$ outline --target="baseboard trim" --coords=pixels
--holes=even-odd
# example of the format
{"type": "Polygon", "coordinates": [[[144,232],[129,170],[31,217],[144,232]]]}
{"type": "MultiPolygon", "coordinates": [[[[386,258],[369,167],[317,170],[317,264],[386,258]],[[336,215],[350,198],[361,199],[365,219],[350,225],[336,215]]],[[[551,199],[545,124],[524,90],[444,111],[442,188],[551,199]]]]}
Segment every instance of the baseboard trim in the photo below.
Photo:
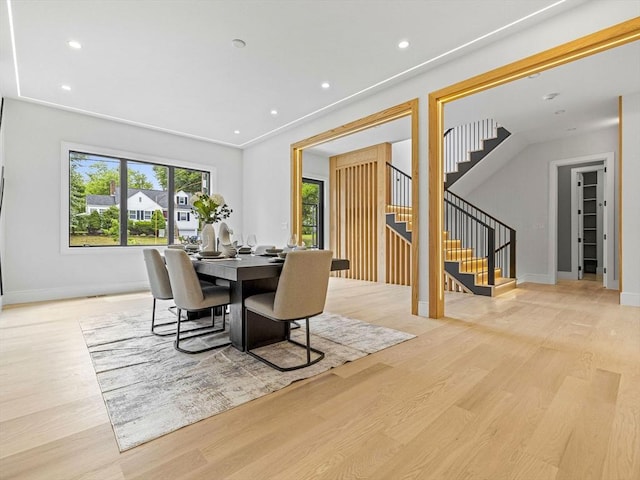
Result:
{"type": "Polygon", "coordinates": [[[525,274],[518,277],[517,280],[517,284],[525,283],[530,282],[530,283],[549,284],[553,285],[555,282],[553,278],[549,275],[543,274],[525,274]]]}
{"type": "Polygon", "coordinates": [[[62,287],[58,288],[34,290],[27,290],[12,292],[5,292],[3,299],[3,304],[6,305],[39,302],[102,295],[106,295],[137,292],[149,289],[148,282],[131,282],[129,283],[121,283],[108,285],[84,286],[62,287]]]}
{"type": "Polygon", "coordinates": [[[640,293],[624,292],[620,292],[620,305],[640,307],[640,293]]]}
{"type": "Polygon", "coordinates": [[[419,301],[418,304],[418,316],[428,318],[429,316],[429,307],[428,302],[423,301],[419,301]]]}

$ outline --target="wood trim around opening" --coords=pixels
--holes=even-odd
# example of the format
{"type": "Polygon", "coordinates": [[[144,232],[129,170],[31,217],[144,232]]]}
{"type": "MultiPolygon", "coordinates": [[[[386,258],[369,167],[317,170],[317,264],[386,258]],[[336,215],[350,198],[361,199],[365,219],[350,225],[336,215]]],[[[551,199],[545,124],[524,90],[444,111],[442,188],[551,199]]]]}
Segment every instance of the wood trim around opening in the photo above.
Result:
{"type": "Polygon", "coordinates": [[[292,233],[300,234],[302,230],[302,203],[301,196],[303,151],[308,148],[404,117],[411,116],[412,151],[412,216],[413,224],[411,254],[412,258],[411,313],[417,316],[418,310],[419,280],[419,176],[419,138],[418,99],[416,98],[330,130],[297,142],[291,145],[291,225],[292,233]]]}
{"type": "MultiPolygon", "coordinates": [[[[429,151],[429,195],[429,317],[440,318],[444,316],[443,253],[442,236],[444,192],[443,187],[443,143],[444,105],[449,102],[561,65],[640,39],[640,16],[583,37],[457,83],[429,94],[429,121],[428,125],[429,151]]],[[[622,251],[619,249],[619,278],[621,282],[622,251]]],[[[619,201],[618,210],[621,228],[622,213],[619,201]]]]}

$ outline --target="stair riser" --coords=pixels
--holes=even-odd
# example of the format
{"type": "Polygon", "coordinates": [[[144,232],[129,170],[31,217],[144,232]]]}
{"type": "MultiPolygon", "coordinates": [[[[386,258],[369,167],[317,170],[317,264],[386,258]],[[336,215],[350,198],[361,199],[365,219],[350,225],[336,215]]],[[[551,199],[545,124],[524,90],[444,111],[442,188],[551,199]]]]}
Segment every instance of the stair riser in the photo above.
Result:
{"type": "Polygon", "coordinates": [[[462,261],[473,258],[473,249],[461,249],[457,250],[453,249],[451,250],[445,250],[445,259],[452,261],[462,261]]]}
{"type": "Polygon", "coordinates": [[[479,271],[486,270],[488,265],[487,259],[478,259],[480,260],[465,261],[461,262],[460,271],[468,273],[471,273],[479,271]]]}

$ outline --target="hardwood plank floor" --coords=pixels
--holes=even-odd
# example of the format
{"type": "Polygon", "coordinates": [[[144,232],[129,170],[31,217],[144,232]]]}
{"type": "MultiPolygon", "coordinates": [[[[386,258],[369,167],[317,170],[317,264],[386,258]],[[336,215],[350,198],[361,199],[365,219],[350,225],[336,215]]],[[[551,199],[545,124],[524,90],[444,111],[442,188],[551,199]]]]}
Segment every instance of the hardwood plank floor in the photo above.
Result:
{"type": "Polygon", "coordinates": [[[401,479],[640,480],[640,309],[618,305],[616,292],[605,290],[596,282],[560,282],[557,286],[525,284],[497,299],[447,292],[445,319],[435,321],[410,315],[410,288],[332,278],[326,310],[416,334],[417,338],[316,376],[123,453],[119,453],[77,320],[111,310],[149,308],[152,300],[147,292],[6,307],[0,319],[0,479],[60,480],[83,479],[337,479],[344,478],[401,479]]]}

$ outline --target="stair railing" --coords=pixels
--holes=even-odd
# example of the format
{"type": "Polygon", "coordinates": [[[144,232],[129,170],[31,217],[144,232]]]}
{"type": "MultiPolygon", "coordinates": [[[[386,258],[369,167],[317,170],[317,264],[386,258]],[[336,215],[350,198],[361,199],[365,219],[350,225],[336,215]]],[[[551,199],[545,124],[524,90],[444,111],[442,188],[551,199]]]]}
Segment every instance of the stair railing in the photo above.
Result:
{"type": "Polygon", "coordinates": [[[457,163],[468,161],[470,152],[481,150],[483,147],[483,141],[497,136],[497,130],[499,126],[493,119],[485,119],[471,123],[450,128],[446,132],[444,136],[444,174],[458,171],[457,163]]]}
{"type": "Polygon", "coordinates": [[[486,257],[488,264],[488,285],[494,285],[494,269],[499,267],[502,271],[502,276],[506,278],[516,278],[516,231],[507,225],[448,190],[444,192],[445,198],[445,230],[450,232],[452,238],[461,240],[462,248],[474,249],[476,257],[486,257]]]}
{"type": "Polygon", "coordinates": [[[475,261],[482,263],[485,258],[487,261],[487,285],[495,285],[495,266],[496,268],[495,255],[490,254],[495,250],[495,230],[485,223],[478,219],[472,216],[461,207],[453,203],[445,198],[445,230],[450,233],[452,237],[461,241],[461,248],[465,253],[457,256],[457,259],[464,262],[475,261]],[[469,248],[472,252],[466,253],[469,248]]]}
{"type": "Polygon", "coordinates": [[[409,213],[409,209],[412,205],[411,191],[412,189],[412,179],[413,178],[391,164],[387,163],[387,185],[386,198],[387,204],[398,208],[395,210],[399,213],[409,213]]]}

